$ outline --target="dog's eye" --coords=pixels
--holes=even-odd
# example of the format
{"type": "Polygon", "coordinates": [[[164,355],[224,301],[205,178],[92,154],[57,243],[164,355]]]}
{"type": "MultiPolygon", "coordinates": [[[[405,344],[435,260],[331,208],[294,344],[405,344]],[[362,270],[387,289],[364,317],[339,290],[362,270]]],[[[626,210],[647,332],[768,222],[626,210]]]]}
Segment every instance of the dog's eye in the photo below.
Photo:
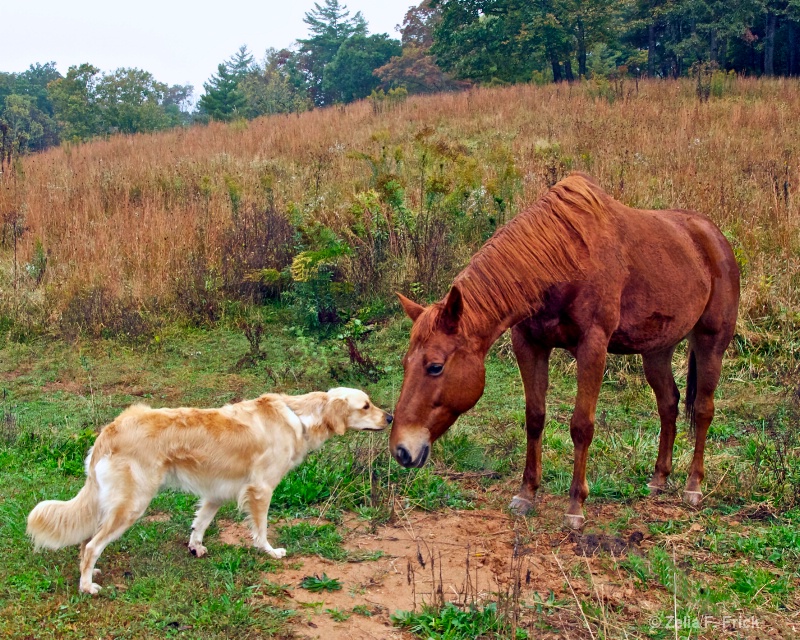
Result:
{"type": "Polygon", "coordinates": [[[427,374],[431,376],[437,376],[441,374],[443,370],[443,363],[432,363],[426,366],[426,370],[427,374]]]}
{"type": "Polygon", "coordinates": [[[370,404],[368,403],[366,403],[363,408],[364,410],[368,410],[370,408],[370,404]]]}

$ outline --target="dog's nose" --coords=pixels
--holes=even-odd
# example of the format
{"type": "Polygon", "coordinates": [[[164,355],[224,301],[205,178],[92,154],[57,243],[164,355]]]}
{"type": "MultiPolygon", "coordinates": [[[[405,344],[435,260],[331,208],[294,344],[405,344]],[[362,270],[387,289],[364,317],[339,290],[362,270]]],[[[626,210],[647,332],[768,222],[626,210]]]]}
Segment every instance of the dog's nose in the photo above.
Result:
{"type": "Polygon", "coordinates": [[[386,420],[387,424],[391,424],[393,421],[393,417],[391,414],[387,414],[386,416],[386,420]]]}
{"type": "Polygon", "coordinates": [[[398,445],[396,451],[395,456],[397,460],[403,467],[407,467],[411,466],[412,458],[408,450],[402,445],[398,445]]]}

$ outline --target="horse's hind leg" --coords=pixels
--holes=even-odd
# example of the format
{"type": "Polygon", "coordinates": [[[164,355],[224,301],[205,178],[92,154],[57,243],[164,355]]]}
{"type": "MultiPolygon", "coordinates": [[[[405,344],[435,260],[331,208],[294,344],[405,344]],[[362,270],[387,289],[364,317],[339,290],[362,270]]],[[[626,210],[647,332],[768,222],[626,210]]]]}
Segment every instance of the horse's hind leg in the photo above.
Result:
{"type": "Polygon", "coordinates": [[[520,515],[524,515],[532,509],[536,494],[541,482],[542,472],[541,458],[542,454],[542,436],[545,420],[546,393],[548,385],[548,366],[551,350],[538,347],[526,338],[522,330],[515,327],[512,331],[512,342],[524,386],[526,405],[526,424],[527,444],[526,463],[519,493],[512,498],[509,508],[520,515]]]}
{"type": "Polygon", "coordinates": [[[645,377],[655,393],[661,425],[658,456],[655,466],[655,471],[648,485],[652,494],[657,494],[666,487],[667,479],[672,470],[672,462],[679,402],[679,393],[672,371],[672,359],[674,347],[663,351],[655,353],[642,354],[645,377]]]}
{"type": "Polygon", "coordinates": [[[722,359],[729,340],[720,339],[719,334],[703,334],[696,331],[690,338],[689,347],[694,353],[696,364],[696,395],[693,406],[693,415],[695,431],[695,446],[684,495],[685,502],[697,507],[702,499],[701,483],[704,477],[704,452],[707,434],[715,412],[714,395],[721,373],[722,359]]]}

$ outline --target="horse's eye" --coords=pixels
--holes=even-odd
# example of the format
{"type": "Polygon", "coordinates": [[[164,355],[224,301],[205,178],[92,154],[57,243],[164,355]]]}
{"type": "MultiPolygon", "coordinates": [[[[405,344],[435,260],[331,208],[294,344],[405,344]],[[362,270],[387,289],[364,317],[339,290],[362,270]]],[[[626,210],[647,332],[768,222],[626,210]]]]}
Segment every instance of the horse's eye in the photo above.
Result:
{"type": "Polygon", "coordinates": [[[432,363],[426,366],[426,370],[427,374],[431,376],[437,376],[441,374],[443,370],[443,364],[439,363],[432,363]]]}

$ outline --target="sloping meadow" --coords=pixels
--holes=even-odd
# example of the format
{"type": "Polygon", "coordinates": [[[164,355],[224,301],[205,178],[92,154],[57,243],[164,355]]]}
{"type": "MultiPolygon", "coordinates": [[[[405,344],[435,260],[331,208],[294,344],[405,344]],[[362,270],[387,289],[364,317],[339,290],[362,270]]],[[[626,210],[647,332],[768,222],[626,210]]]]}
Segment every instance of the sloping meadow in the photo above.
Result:
{"type": "Polygon", "coordinates": [[[489,88],[410,99],[390,107],[368,101],[305,113],[197,127],[153,135],[119,136],[82,145],[69,145],[17,160],[0,175],[0,212],[3,224],[0,321],[20,334],[45,329],[66,334],[143,334],[163,317],[184,317],[200,323],[220,318],[231,305],[285,296],[307,324],[335,324],[381,312],[396,289],[429,300],[444,293],[453,276],[492,232],[572,170],[587,171],[624,204],[644,208],[683,207],[704,212],[720,225],[733,245],[744,275],[739,342],[767,360],[778,349],[798,352],[800,293],[800,207],[796,193],[800,178],[800,87],[795,80],[732,79],[718,96],[701,101],[691,81],[630,81],[605,88],[593,83],[489,88]]]}

